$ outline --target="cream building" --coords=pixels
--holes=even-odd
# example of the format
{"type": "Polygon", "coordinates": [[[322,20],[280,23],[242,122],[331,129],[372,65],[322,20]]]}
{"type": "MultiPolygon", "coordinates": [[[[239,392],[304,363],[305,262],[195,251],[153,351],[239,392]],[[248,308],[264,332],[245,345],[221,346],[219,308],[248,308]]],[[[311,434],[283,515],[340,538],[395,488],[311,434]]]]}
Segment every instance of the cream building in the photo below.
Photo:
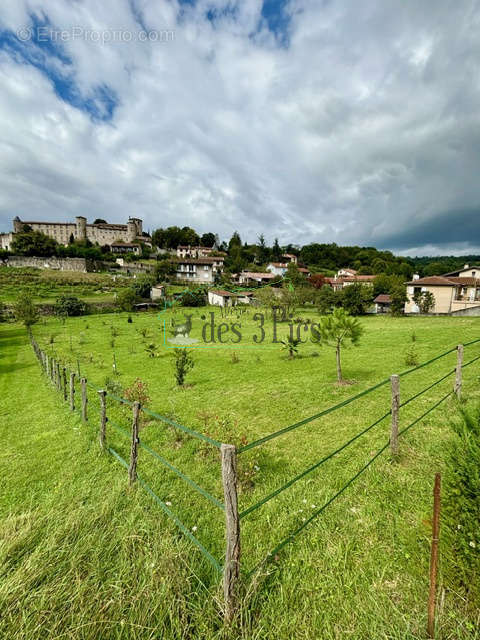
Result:
{"type": "Polygon", "coordinates": [[[413,299],[415,293],[428,291],[432,293],[435,299],[435,304],[430,313],[451,313],[480,307],[480,266],[473,266],[465,265],[463,269],[439,276],[430,276],[422,278],[416,277],[411,281],[406,283],[408,300],[405,305],[405,313],[419,313],[419,309],[413,299]]]}

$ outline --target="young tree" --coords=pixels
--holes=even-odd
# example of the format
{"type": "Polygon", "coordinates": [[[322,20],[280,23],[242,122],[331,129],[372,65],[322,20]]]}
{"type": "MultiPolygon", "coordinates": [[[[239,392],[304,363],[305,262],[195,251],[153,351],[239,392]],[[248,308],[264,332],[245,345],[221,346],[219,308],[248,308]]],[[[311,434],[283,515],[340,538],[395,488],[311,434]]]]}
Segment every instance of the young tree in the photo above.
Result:
{"type": "Polygon", "coordinates": [[[178,386],[183,386],[186,374],[192,369],[194,365],[194,361],[187,349],[181,348],[174,348],[175,366],[175,378],[178,386]]]}
{"type": "Polygon", "coordinates": [[[343,382],[341,362],[341,349],[349,343],[356,346],[363,332],[363,328],[357,318],[352,318],[343,308],[336,308],[331,315],[321,318],[316,328],[312,326],[311,330],[313,342],[324,343],[335,348],[336,357],[337,377],[338,384],[343,382]]]}
{"type": "Polygon", "coordinates": [[[38,321],[38,312],[31,298],[26,294],[22,294],[17,300],[14,306],[14,315],[16,320],[23,323],[28,330],[29,328],[38,321]]]}
{"type": "Polygon", "coordinates": [[[293,359],[296,354],[297,356],[298,350],[298,346],[302,341],[299,339],[293,338],[290,334],[287,338],[281,341],[282,345],[282,349],[288,351],[288,355],[289,359],[293,359]]]}

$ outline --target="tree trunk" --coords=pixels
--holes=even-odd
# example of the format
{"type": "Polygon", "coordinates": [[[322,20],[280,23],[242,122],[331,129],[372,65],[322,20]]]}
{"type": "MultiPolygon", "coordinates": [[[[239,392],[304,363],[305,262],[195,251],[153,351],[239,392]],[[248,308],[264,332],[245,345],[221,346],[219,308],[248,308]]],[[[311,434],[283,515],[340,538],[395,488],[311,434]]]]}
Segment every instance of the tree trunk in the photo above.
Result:
{"type": "Polygon", "coordinates": [[[337,380],[338,382],[342,382],[342,371],[341,367],[340,350],[340,344],[337,343],[336,348],[336,356],[337,376],[337,380]]]}

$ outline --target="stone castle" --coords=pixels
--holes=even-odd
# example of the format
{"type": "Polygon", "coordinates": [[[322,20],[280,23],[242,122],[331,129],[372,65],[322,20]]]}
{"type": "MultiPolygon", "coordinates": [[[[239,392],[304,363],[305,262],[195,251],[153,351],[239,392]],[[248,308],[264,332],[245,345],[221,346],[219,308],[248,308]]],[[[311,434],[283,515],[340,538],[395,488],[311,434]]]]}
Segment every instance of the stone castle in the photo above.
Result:
{"type": "Polygon", "coordinates": [[[129,218],[127,224],[112,224],[106,223],[88,224],[86,218],[82,216],[77,216],[74,222],[52,222],[22,221],[18,216],[13,219],[13,233],[0,234],[0,248],[9,250],[15,234],[23,231],[25,224],[34,231],[38,231],[55,239],[59,244],[68,245],[71,240],[78,241],[90,240],[93,244],[97,243],[101,246],[114,244],[118,242],[131,243],[142,241],[149,244],[151,240],[149,235],[143,233],[142,220],[137,218],[129,218]]]}

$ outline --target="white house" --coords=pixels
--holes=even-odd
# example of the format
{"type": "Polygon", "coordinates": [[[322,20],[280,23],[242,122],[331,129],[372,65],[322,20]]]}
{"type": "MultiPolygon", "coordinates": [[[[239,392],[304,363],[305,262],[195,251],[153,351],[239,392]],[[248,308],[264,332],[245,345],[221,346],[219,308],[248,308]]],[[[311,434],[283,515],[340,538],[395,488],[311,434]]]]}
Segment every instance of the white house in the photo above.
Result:
{"type": "Polygon", "coordinates": [[[162,285],[154,285],[151,289],[150,293],[150,297],[152,301],[158,300],[164,298],[165,294],[165,287],[162,285]]]}
{"type": "Polygon", "coordinates": [[[269,272],[277,276],[279,276],[283,277],[287,271],[288,265],[287,263],[271,262],[266,267],[269,272]]]}
{"type": "Polygon", "coordinates": [[[225,307],[228,306],[235,306],[240,303],[245,304],[249,304],[253,295],[253,292],[242,292],[234,293],[218,289],[212,289],[208,291],[208,304],[225,307]]]}
{"type": "Polygon", "coordinates": [[[252,284],[256,283],[261,284],[265,284],[270,282],[277,276],[274,274],[269,272],[267,273],[242,271],[239,274],[232,278],[240,284],[252,284]]]}

